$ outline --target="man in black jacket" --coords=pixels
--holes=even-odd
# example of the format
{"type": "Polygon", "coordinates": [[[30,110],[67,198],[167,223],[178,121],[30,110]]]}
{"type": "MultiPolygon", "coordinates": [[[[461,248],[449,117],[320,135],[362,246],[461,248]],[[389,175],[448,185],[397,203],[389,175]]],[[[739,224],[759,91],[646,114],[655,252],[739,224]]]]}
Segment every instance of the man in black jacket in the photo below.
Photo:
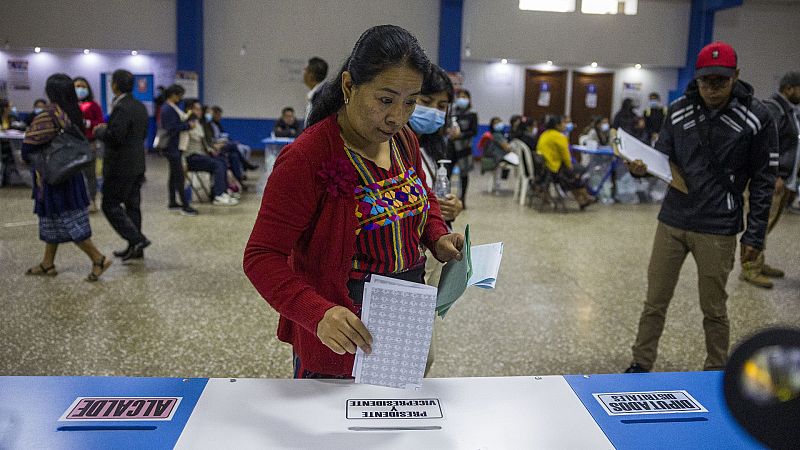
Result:
{"type": "MultiPolygon", "coordinates": [[[[656,147],[678,166],[688,187],[688,195],[670,187],[661,209],[648,271],[648,290],[633,350],[633,363],[625,372],[648,372],[656,360],[658,342],[663,330],[666,313],[677,283],[681,267],[688,253],[692,253],[697,265],[699,298],[702,312],[707,354],[704,364],[705,370],[721,370],[726,363],[729,341],[729,324],[726,307],[726,282],[735,262],[736,235],[744,229],[743,212],[743,192],[749,182],[749,211],[746,229],[741,239],[744,264],[755,262],[763,248],[777,164],[777,135],[775,125],[766,107],[752,95],[752,87],[738,79],[736,54],[730,46],[720,41],[703,48],[697,58],[695,80],[690,83],[684,95],[670,105],[656,147]]],[[[640,160],[629,164],[630,172],[643,176],[647,168],[640,160]]]]}
{"type": "Polygon", "coordinates": [[[134,78],[130,71],[118,70],[112,74],[112,89],[115,96],[113,107],[107,126],[102,125],[95,129],[96,136],[106,144],[103,169],[103,187],[102,210],[112,226],[129,245],[125,250],[114,252],[115,256],[120,257],[124,260],[143,258],[143,251],[151,242],[141,233],[140,193],[145,171],[145,158],[144,147],[148,126],[148,114],[143,104],[132,97],[134,78]]]}
{"type": "MultiPolygon", "coordinates": [[[[781,79],[778,92],[764,102],[772,114],[778,129],[779,157],[778,173],[770,211],[767,232],[771,233],[787,205],[791,204],[796,196],[798,173],[800,169],[800,119],[797,108],[800,103],[800,72],[789,72],[781,79]]],[[[784,276],[784,272],[765,263],[763,255],[757,260],[756,267],[748,272],[743,269],[743,279],[762,287],[771,287],[773,282],[755,277],[755,275],[763,275],[769,277],[779,278],[784,276]],[[757,280],[768,282],[760,285],[757,280]]]]}

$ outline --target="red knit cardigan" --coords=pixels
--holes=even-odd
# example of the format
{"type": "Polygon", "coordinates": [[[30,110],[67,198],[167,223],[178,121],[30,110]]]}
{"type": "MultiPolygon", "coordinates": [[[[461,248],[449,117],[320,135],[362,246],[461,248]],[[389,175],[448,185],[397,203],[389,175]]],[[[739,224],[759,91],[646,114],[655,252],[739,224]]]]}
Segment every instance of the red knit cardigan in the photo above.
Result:
{"type": "MultiPolygon", "coordinates": [[[[304,131],[295,142],[285,147],[276,161],[265,190],[258,215],[244,254],[243,267],[247,276],[264,299],[280,314],[277,335],[280,340],[291,344],[305,367],[312,371],[332,375],[351,375],[355,355],[338,355],[321,343],[316,334],[317,326],[327,310],[336,305],[345,306],[355,313],[356,309],[348,294],[347,284],[355,251],[357,227],[354,170],[346,156],[335,113],[304,131]],[[333,181],[331,173],[342,175],[333,181]],[[338,189],[332,183],[341,183],[338,189]]],[[[435,196],[429,189],[430,208],[421,242],[430,249],[435,249],[435,242],[448,232],[435,196]]],[[[427,187],[417,140],[413,133],[405,133],[406,138],[410,138],[412,157],[417,174],[427,187]]]]}

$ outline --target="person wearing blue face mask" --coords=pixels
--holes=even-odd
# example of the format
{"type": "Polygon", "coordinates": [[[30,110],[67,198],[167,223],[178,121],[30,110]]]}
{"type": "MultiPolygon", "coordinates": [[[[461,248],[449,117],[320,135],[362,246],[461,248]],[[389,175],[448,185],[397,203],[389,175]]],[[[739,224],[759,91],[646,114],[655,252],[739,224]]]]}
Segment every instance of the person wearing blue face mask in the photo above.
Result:
{"type": "MultiPolygon", "coordinates": [[[[102,143],[95,138],[94,130],[98,125],[106,123],[105,121],[101,107],[94,99],[92,90],[87,80],[82,77],[76,77],[73,81],[76,94],[79,100],[79,104],[84,120],[84,132],[85,136],[90,143],[90,147],[96,159],[102,154],[102,143]]],[[[89,212],[94,213],[98,211],[96,203],[97,187],[96,164],[90,164],[84,171],[89,192],[90,204],[89,212]]]]}
{"type": "Polygon", "coordinates": [[[657,140],[659,132],[663,123],[667,108],[661,103],[660,96],[656,91],[649,94],[649,100],[647,109],[644,110],[645,127],[648,133],[651,143],[657,140]]]}
{"type": "Polygon", "coordinates": [[[472,104],[470,92],[465,89],[461,89],[456,92],[456,97],[454,101],[454,114],[459,131],[455,132],[455,126],[453,127],[454,132],[449,140],[450,153],[455,165],[459,168],[461,187],[461,193],[460,198],[466,209],[465,201],[469,178],[469,173],[472,169],[472,140],[478,133],[478,118],[477,114],[471,111],[472,104]]]}
{"type": "Polygon", "coordinates": [[[33,105],[32,113],[27,116],[25,120],[26,128],[30,126],[36,116],[42,113],[47,105],[47,100],[39,98],[35,101],[33,105]]]}
{"type": "MultiPolygon", "coordinates": [[[[423,171],[426,176],[427,187],[433,192],[437,171],[437,161],[451,159],[447,154],[447,141],[460,131],[451,126],[444,126],[450,123],[447,119],[447,113],[453,101],[454,89],[451,80],[444,70],[433,64],[424,79],[414,112],[409,120],[409,124],[419,140],[423,171]]],[[[448,230],[452,231],[452,224],[463,209],[461,201],[452,193],[442,197],[437,197],[442,215],[447,224],[448,230]]],[[[444,264],[437,260],[427,249],[424,280],[427,285],[438,286],[444,264]]],[[[432,339],[428,355],[425,372],[426,376],[434,361],[434,343],[432,339]]],[[[434,334],[437,327],[438,319],[434,324],[434,334]]],[[[450,176],[451,170],[446,175],[450,176]]]]}

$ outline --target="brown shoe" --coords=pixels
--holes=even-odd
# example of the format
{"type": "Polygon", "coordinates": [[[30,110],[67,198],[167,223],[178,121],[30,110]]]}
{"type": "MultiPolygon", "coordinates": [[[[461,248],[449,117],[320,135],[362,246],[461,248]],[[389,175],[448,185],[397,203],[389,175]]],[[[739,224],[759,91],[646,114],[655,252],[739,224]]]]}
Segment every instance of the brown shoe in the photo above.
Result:
{"type": "Polygon", "coordinates": [[[747,282],[756,286],[769,289],[773,287],[773,283],[767,277],[762,274],[762,266],[753,260],[752,262],[742,262],[742,271],[739,277],[739,279],[747,282]]]}
{"type": "Polygon", "coordinates": [[[761,274],[767,277],[776,278],[783,278],[785,275],[784,271],[781,270],[768,265],[769,264],[763,263],[761,269],[761,274]]]}

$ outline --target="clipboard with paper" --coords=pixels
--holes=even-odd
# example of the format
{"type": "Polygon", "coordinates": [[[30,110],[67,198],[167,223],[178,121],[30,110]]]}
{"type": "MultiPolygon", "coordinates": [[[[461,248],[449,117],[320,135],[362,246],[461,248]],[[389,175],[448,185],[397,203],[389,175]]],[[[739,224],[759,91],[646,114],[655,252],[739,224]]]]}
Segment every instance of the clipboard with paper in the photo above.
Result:
{"type": "Polygon", "coordinates": [[[648,173],[666,182],[672,187],[684,193],[688,193],[688,189],[686,183],[676,165],[669,160],[668,156],[652,147],[642,142],[621,129],[617,131],[617,139],[613,139],[615,153],[629,161],[640,160],[647,166],[648,173]]]}
{"type": "Polygon", "coordinates": [[[443,267],[438,287],[436,307],[436,313],[443,319],[454,303],[463,295],[469,285],[487,289],[494,289],[503,253],[503,242],[471,246],[469,225],[467,225],[464,232],[465,240],[463,249],[463,257],[461,261],[452,260],[443,267]]]}

